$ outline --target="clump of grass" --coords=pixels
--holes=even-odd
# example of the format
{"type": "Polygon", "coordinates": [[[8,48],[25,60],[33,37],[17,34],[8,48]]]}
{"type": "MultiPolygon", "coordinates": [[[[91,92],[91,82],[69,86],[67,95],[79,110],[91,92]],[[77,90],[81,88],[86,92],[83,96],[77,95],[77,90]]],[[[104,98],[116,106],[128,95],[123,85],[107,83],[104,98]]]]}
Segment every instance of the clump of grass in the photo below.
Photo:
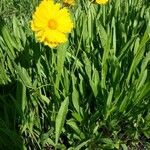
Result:
{"type": "MultiPolygon", "coordinates": [[[[149,141],[150,135],[150,113],[149,109],[150,91],[150,80],[149,76],[150,68],[150,53],[149,48],[150,40],[149,36],[150,26],[149,22],[150,12],[149,1],[143,1],[139,0],[131,1],[111,1],[106,5],[102,6],[85,1],[78,1],[77,5],[71,8],[75,25],[75,27],[69,37],[69,41],[65,44],[56,49],[51,49],[39,43],[37,43],[28,25],[31,18],[31,13],[39,1],[34,1],[30,4],[19,1],[16,4],[20,6],[19,12],[24,12],[27,4],[30,9],[26,15],[17,13],[11,14],[9,20],[5,16],[6,12],[2,17],[0,31],[0,70],[0,86],[1,90],[0,95],[0,149],[15,149],[77,149],[149,149],[150,145],[149,141]]],[[[8,7],[15,9],[13,1],[9,1],[11,5],[3,5],[8,2],[3,0],[1,10],[9,11],[8,7]]]]}

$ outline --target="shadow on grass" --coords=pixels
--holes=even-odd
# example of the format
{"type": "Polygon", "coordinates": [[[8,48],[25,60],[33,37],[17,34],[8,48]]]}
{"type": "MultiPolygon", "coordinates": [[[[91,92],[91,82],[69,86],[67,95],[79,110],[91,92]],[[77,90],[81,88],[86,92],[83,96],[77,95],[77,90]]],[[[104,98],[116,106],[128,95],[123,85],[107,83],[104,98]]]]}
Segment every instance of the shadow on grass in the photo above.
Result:
{"type": "Polygon", "coordinates": [[[15,106],[14,101],[11,94],[14,93],[15,88],[14,90],[15,84],[13,83],[11,83],[7,85],[1,85],[0,88],[0,149],[13,150],[22,150],[23,148],[23,141],[20,135],[18,125],[19,120],[19,116],[17,113],[16,107],[15,106]]]}

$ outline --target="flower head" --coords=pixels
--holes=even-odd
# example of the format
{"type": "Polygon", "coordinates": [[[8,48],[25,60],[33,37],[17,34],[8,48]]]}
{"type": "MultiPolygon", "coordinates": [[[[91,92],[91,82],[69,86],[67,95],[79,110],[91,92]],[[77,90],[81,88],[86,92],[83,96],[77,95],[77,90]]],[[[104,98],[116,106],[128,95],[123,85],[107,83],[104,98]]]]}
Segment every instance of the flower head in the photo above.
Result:
{"type": "Polygon", "coordinates": [[[75,0],[63,0],[64,5],[65,4],[74,6],[75,4],[75,0]]]}
{"type": "Polygon", "coordinates": [[[33,18],[31,22],[31,27],[32,29],[35,33],[35,35],[38,41],[42,42],[46,45],[50,46],[51,47],[55,47],[58,45],[67,41],[67,33],[70,33],[73,27],[73,25],[70,14],[67,8],[61,8],[61,5],[57,3],[55,3],[51,0],[42,0],[40,4],[36,9],[35,13],[33,14],[33,18]]]}
{"type": "Polygon", "coordinates": [[[96,0],[96,3],[101,4],[105,4],[109,1],[107,0],[96,0]]]}

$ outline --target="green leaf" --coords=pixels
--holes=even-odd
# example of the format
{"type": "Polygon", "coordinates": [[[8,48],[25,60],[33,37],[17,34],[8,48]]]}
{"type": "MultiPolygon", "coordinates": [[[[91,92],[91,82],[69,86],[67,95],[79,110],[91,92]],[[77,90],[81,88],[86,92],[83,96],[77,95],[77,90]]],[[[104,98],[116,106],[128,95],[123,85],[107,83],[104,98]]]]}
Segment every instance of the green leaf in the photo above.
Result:
{"type": "Polygon", "coordinates": [[[88,141],[85,141],[80,144],[75,148],[73,149],[76,150],[80,150],[82,147],[87,145],[91,140],[86,140],[88,141]]]}
{"type": "Polygon", "coordinates": [[[25,85],[26,86],[31,88],[32,86],[31,78],[30,77],[26,69],[21,67],[22,66],[19,66],[15,65],[15,68],[19,77],[25,85]]]}
{"type": "Polygon", "coordinates": [[[132,74],[141,60],[142,60],[144,53],[144,49],[143,49],[148,41],[150,40],[149,35],[150,29],[150,25],[148,25],[143,37],[142,38],[138,49],[135,55],[130,68],[127,79],[127,81],[128,85],[132,74]]]}
{"type": "Polygon", "coordinates": [[[123,150],[128,150],[128,149],[126,145],[127,144],[121,144],[123,150]]]}
{"type": "Polygon", "coordinates": [[[22,82],[18,81],[17,82],[17,86],[16,97],[17,99],[18,107],[17,107],[19,111],[23,114],[24,113],[27,101],[25,100],[27,100],[26,97],[26,88],[24,84],[22,82]]]}
{"type": "Polygon", "coordinates": [[[79,93],[77,89],[76,88],[76,84],[75,84],[77,81],[76,77],[73,75],[72,76],[72,86],[73,90],[72,95],[72,102],[74,107],[78,113],[80,112],[79,99],[79,93]]]}
{"type": "Polygon", "coordinates": [[[57,115],[55,123],[55,144],[58,144],[58,141],[63,128],[67,113],[68,109],[69,101],[68,96],[61,104],[61,106],[57,115]]]}
{"type": "Polygon", "coordinates": [[[67,121],[67,124],[79,135],[81,139],[85,139],[85,135],[84,134],[79,128],[74,120],[75,119],[71,119],[67,121]]]}
{"type": "Polygon", "coordinates": [[[61,76],[63,69],[65,58],[67,50],[67,44],[63,45],[61,45],[57,50],[57,66],[56,64],[57,73],[55,85],[57,89],[59,86],[59,82],[61,78],[61,76]]]}

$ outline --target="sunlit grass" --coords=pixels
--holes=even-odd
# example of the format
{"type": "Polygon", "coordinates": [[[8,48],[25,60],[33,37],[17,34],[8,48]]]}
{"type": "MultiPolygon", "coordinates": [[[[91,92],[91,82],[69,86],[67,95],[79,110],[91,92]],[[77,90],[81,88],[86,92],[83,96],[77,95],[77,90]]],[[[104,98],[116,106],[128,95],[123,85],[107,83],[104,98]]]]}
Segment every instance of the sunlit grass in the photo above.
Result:
{"type": "Polygon", "coordinates": [[[150,145],[149,141],[150,137],[150,101],[150,80],[149,76],[150,72],[150,40],[149,36],[150,30],[150,26],[149,22],[150,18],[150,2],[138,0],[131,1],[111,0],[105,5],[99,5],[86,0],[76,1],[76,6],[69,6],[70,11],[74,22],[74,28],[68,38],[68,42],[52,49],[42,43],[37,42],[35,37],[30,28],[31,16],[39,2],[37,1],[13,1],[2,0],[0,3],[1,24],[0,25],[0,121],[0,149],[67,149],[71,150],[76,149],[124,149],[149,149],[150,145]]]}

